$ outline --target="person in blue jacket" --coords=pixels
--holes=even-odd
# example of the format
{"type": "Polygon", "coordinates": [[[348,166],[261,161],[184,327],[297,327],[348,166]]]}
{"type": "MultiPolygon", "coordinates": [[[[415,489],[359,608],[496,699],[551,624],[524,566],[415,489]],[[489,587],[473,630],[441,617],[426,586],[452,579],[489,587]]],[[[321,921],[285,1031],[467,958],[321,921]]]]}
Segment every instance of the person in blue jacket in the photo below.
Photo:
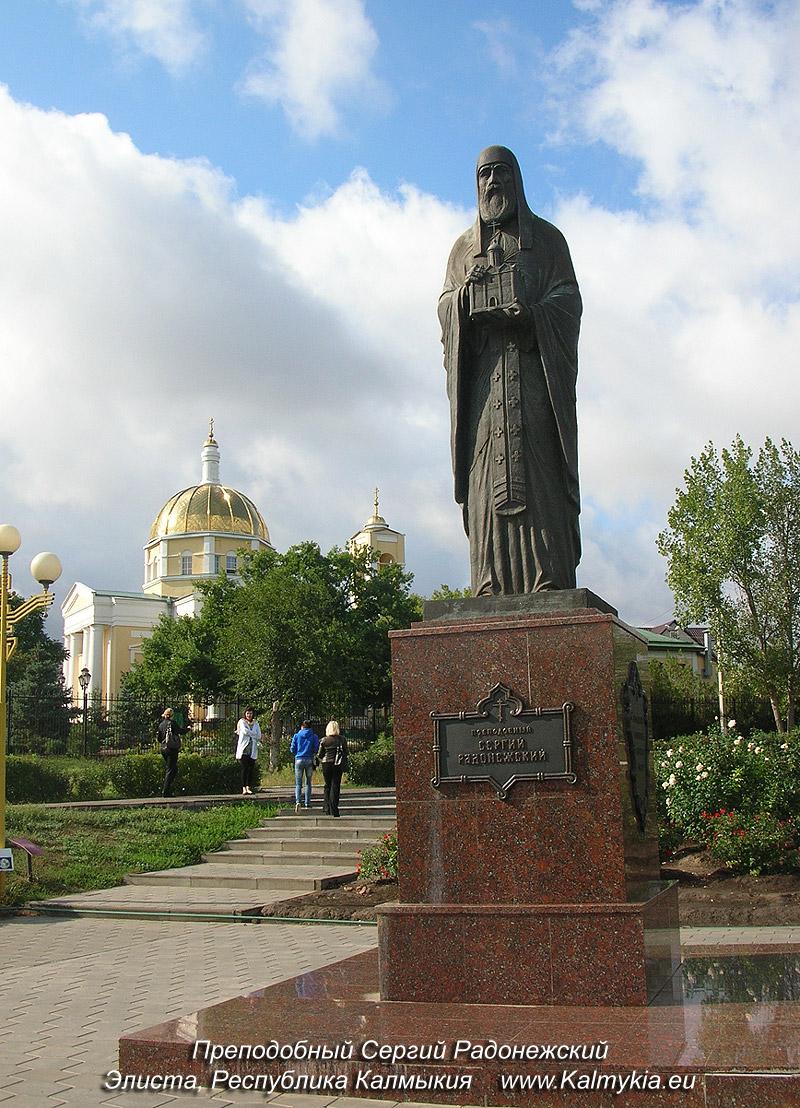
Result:
{"type": "Polygon", "coordinates": [[[291,739],[290,753],[294,756],[296,813],[300,811],[303,791],[303,780],[305,776],[305,799],[303,805],[308,810],[311,804],[312,777],[315,757],[319,748],[320,741],[308,720],[304,720],[300,728],[291,739]]]}

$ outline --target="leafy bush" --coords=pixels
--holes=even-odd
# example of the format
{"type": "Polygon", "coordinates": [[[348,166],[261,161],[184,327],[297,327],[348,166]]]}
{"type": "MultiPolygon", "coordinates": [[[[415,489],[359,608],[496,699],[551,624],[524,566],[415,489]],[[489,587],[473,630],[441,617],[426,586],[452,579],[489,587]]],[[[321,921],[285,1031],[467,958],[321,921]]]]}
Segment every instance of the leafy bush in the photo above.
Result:
{"type": "Polygon", "coordinates": [[[110,767],[94,761],[84,760],[76,761],[75,768],[68,773],[69,799],[77,801],[103,799],[115,799],[121,795],[111,784],[109,772],[110,767]]]}
{"type": "MultiPolygon", "coordinates": [[[[32,803],[146,797],[159,795],[164,777],[164,763],[160,753],[122,755],[100,761],[91,759],[43,758],[33,755],[9,756],[7,760],[7,796],[10,803],[32,803]]],[[[230,756],[222,756],[180,753],[174,790],[177,795],[214,795],[222,793],[239,793],[241,786],[239,763],[230,756]]],[[[261,763],[256,762],[254,774],[254,788],[259,784],[261,763]]]]}
{"type": "Polygon", "coordinates": [[[361,850],[357,871],[360,877],[369,881],[396,879],[398,872],[398,843],[396,831],[384,834],[374,845],[361,850]]]}
{"type": "Polygon", "coordinates": [[[383,733],[365,751],[351,754],[349,758],[348,778],[351,784],[380,787],[393,785],[395,765],[394,758],[394,740],[392,736],[383,733]]]}
{"type": "Polygon", "coordinates": [[[7,758],[6,769],[7,777],[6,784],[8,803],[22,803],[60,801],[70,799],[70,782],[68,773],[61,766],[52,763],[50,759],[43,759],[36,755],[12,755],[7,758]]]}
{"type": "Polygon", "coordinates": [[[736,812],[722,809],[712,813],[702,813],[705,820],[705,837],[712,853],[736,872],[745,872],[755,875],[765,872],[777,872],[793,869],[798,863],[798,826],[791,820],[779,820],[768,814],[759,814],[744,816],[736,812]]]}
{"type": "Polygon", "coordinates": [[[800,810],[800,730],[785,734],[757,732],[748,740],[736,732],[735,724],[724,733],[717,729],[708,733],[677,737],[657,744],[654,759],[659,804],[662,820],[666,818],[682,835],[702,838],[707,830],[703,812],[735,811],[746,817],[767,813],[776,820],[786,820],[800,810]]]}
{"type": "MultiPolygon", "coordinates": [[[[128,754],[107,759],[103,765],[109,783],[118,797],[125,798],[156,796],[161,792],[165,770],[164,761],[161,755],[156,753],[128,754]]],[[[180,777],[185,758],[179,754],[178,765],[178,774],[180,777]]],[[[180,781],[176,777],[174,791],[180,791],[180,781]]]]}

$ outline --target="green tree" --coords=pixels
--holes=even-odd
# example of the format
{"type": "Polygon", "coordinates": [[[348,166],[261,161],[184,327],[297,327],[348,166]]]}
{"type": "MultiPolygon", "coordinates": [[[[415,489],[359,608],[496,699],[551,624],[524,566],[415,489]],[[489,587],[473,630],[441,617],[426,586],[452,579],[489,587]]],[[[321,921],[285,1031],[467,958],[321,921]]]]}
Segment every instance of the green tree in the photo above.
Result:
{"type": "Polygon", "coordinates": [[[445,583],[442,583],[438,588],[433,590],[430,597],[432,601],[468,598],[472,596],[472,592],[469,586],[454,589],[445,583]]]}
{"type": "Polygon", "coordinates": [[[735,673],[737,681],[770,701],[777,730],[794,728],[800,664],[800,456],[788,441],[782,440],[779,448],[768,438],[753,462],[753,451],[737,436],[730,448],[719,454],[710,442],[698,458],[692,460],[668,516],[668,528],[659,535],[658,548],[668,561],[667,579],[675,595],[678,619],[683,622],[708,620],[714,634],[722,671],[735,673]]]}
{"type": "Polygon", "coordinates": [[[142,658],[124,679],[123,696],[132,700],[160,698],[167,702],[204,694],[245,698],[265,709],[278,701],[286,712],[389,704],[391,697],[389,630],[404,628],[421,618],[421,601],[410,593],[412,576],[397,565],[379,566],[372,551],[349,552],[334,548],[326,556],[315,543],[307,542],[291,547],[284,555],[270,549],[240,554],[241,585],[222,577],[201,587],[205,597],[201,615],[195,619],[161,620],[143,646],[142,658]]]}
{"type": "Polygon", "coordinates": [[[220,634],[236,586],[221,575],[217,580],[201,584],[199,590],[204,596],[202,611],[196,618],[184,617],[177,620],[162,616],[150,637],[143,642],[141,658],[123,678],[121,694],[126,699],[148,699],[179,700],[190,696],[223,695],[230,691],[220,660],[220,634]]]}
{"type": "MultiPolygon", "coordinates": [[[[11,708],[11,740],[14,751],[46,749],[53,744],[65,744],[72,715],[72,698],[64,683],[62,665],[68,654],[64,646],[45,632],[45,612],[36,611],[23,618],[14,628],[17,646],[8,666],[8,689],[11,708]]],[[[10,607],[15,610],[24,602],[22,597],[12,594],[10,598],[10,607]]]]}
{"type": "Polygon", "coordinates": [[[244,554],[241,566],[243,582],[230,597],[220,638],[220,664],[238,693],[265,705],[278,699],[289,710],[340,705],[344,708],[371,703],[388,703],[391,687],[388,630],[408,626],[419,614],[418,604],[410,594],[411,575],[396,566],[378,566],[369,551],[353,553],[335,548],[325,556],[315,542],[306,542],[290,548],[285,554],[267,550],[244,554]]]}

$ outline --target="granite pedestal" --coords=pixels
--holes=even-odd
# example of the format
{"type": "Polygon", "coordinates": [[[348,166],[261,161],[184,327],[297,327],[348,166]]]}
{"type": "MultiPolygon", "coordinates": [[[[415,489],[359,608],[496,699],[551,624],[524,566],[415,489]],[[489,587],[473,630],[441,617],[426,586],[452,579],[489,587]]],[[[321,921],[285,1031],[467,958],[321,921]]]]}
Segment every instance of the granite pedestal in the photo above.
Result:
{"type": "MultiPolygon", "coordinates": [[[[577,589],[558,604],[559,595],[525,597],[515,611],[514,598],[487,598],[484,615],[480,598],[429,612],[439,617],[392,635],[398,829],[400,847],[399,904],[382,907],[379,920],[380,986],[382,999],[473,1004],[644,1005],[679,965],[677,888],[659,883],[658,833],[652,804],[647,804],[649,766],[638,780],[638,818],[625,735],[623,693],[633,662],[646,672],[646,643],[603,602],[589,608],[593,595],[577,589]],[[519,779],[502,794],[488,781],[453,780],[437,782],[431,713],[474,712],[478,702],[502,685],[528,709],[557,710],[570,705],[571,779],[519,779]]],[[[487,729],[474,728],[474,760],[501,782],[511,774],[503,741],[481,741],[487,729]]],[[[508,725],[487,731],[499,735],[515,732],[508,725]]],[[[523,747],[536,739],[515,740],[523,747]]]]}
{"type": "Polygon", "coordinates": [[[797,953],[785,956],[785,964],[758,966],[759,957],[679,960],[676,887],[659,884],[656,830],[651,810],[642,815],[643,779],[632,787],[622,692],[632,661],[644,665],[646,646],[635,632],[577,590],[562,596],[563,608],[526,596],[522,612],[505,599],[437,613],[437,618],[393,636],[401,901],[384,909],[379,924],[379,949],[120,1039],[120,1070],[129,1075],[187,1074],[220,1090],[282,1091],[281,1103],[298,1103],[305,1091],[375,1099],[534,1107],[575,1102],[594,1108],[626,1104],[707,1108],[797,1105],[800,1087],[796,1051],[800,1015],[796,1001],[797,953]],[[519,780],[501,792],[489,782],[438,781],[433,759],[434,713],[469,712],[495,685],[504,685],[530,708],[559,709],[570,702],[571,774],[558,779],[519,780]],[[199,1048],[205,1040],[225,1052],[210,1056],[199,1048]],[[273,1039],[286,1054],[264,1053],[273,1039]]]}

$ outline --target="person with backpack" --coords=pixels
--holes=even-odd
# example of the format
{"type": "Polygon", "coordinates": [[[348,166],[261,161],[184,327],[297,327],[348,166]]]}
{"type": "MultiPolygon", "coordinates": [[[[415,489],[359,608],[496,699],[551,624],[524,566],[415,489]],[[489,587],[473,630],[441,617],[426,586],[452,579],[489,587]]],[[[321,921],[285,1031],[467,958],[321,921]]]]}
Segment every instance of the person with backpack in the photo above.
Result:
{"type": "Polygon", "coordinates": [[[348,749],[346,739],[340,732],[340,727],[337,721],[331,720],[326,727],[325,736],[320,744],[319,755],[324,781],[324,797],[323,812],[336,818],[340,817],[339,806],[339,799],[342,776],[348,767],[348,749]]]}
{"type": "Polygon", "coordinates": [[[172,708],[165,708],[158,726],[158,740],[165,765],[165,775],[162,792],[162,797],[168,797],[172,795],[172,787],[177,771],[178,754],[181,748],[181,740],[180,736],[188,731],[188,727],[181,727],[174,718],[174,712],[172,708]]]}
{"type": "Polygon", "coordinates": [[[304,720],[301,727],[292,738],[290,746],[290,751],[294,758],[296,812],[300,811],[301,805],[307,809],[311,808],[311,794],[313,770],[319,746],[319,739],[309,720],[304,720]],[[303,802],[303,784],[305,778],[305,797],[303,802]]]}

